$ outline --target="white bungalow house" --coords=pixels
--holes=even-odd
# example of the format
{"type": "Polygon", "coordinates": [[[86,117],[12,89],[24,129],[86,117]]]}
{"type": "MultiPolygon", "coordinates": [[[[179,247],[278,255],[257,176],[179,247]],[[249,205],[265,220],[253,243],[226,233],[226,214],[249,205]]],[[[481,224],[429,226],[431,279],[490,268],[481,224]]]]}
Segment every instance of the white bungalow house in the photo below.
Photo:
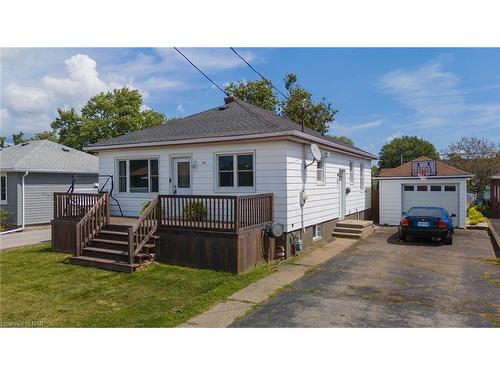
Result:
{"type": "MultiPolygon", "coordinates": [[[[224,105],[152,128],[143,130],[94,144],[85,149],[98,154],[100,175],[114,175],[115,196],[119,202],[125,216],[138,216],[142,205],[159,194],[214,195],[246,195],[256,193],[274,193],[274,219],[284,225],[286,248],[290,246],[292,233],[301,236],[305,247],[317,240],[331,238],[334,223],[345,218],[370,219],[371,193],[371,163],[376,157],[369,152],[341,143],[308,128],[302,130],[299,124],[247,103],[227,97],[224,105]],[[312,143],[320,147],[321,161],[315,161],[310,147],[312,143]]],[[[112,215],[119,214],[114,206],[112,215]]]]}

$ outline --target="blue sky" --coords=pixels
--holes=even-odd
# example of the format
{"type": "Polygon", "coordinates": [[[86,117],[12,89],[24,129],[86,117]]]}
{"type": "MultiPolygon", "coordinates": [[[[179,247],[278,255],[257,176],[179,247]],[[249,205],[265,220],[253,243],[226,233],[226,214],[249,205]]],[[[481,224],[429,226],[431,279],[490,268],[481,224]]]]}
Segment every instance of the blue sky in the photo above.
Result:
{"type": "MultiPolygon", "coordinates": [[[[339,111],[334,123],[330,125],[330,134],[351,136],[357,146],[376,154],[384,143],[396,136],[405,135],[417,135],[434,143],[439,150],[464,135],[474,135],[500,141],[500,49],[390,48],[299,48],[273,49],[237,48],[261,73],[273,81],[278,88],[283,89],[283,76],[291,71],[298,75],[300,85],[311,91],[316,99],[327,98],[339,111]]],[[[125,85],[139,89],[143,94],[146,106],[165,113],[167,117],[184,116],[219,105],[224,96],[170,48],[140,49],[91,49],[77,48],[39,49],[1,49],[1,134],[10,138],[12,132],[21,130],[27,135],[49,128],[58,107],[67,108],[73,106],[78,109],[95,93],[125,85]]],[[[227,48],[207,49],[186,48],[182,51],[216,81],[222,85],[232,81],[258,79],[256,75],[227,48]]]]}

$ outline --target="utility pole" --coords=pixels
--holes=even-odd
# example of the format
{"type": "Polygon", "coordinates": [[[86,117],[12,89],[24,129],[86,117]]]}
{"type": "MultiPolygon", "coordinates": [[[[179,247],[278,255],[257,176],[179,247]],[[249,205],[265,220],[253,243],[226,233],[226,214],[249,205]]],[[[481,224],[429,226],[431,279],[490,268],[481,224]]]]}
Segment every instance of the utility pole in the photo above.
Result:
{"type": "Polygon", "coordinates": [[[403,156],[401,153],[400,157],[400,161],[401,159],[400,164],[403,165],[403,156]]]}

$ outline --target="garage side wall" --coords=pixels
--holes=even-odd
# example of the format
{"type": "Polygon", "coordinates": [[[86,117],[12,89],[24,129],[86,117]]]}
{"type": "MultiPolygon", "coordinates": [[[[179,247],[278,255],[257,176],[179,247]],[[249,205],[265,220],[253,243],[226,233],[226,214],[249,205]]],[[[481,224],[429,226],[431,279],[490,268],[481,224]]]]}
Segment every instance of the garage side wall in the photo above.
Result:
{"type": "MultiPolygon", "coordinates": [[[[402,204],[402,184],[414,184],[418,185],[420,181],[419,179],[406,179],[402,180],[379,180],[379,198],[380,202],[379,209],[380,220],[379,221],[381,225],[398,225],[401,218],[401,214],[403,209],[402,204]]],[[[459,184],[459,208],[458,227],[465,228],[466,224],[467,208],[467,198],[466,194],[467,190],[467,180],[463,178],[459,179],[428,179],[426,183],[433,184],[459,184]]],[[[421,205],[425,205],[424,201],[421,205]]]]}

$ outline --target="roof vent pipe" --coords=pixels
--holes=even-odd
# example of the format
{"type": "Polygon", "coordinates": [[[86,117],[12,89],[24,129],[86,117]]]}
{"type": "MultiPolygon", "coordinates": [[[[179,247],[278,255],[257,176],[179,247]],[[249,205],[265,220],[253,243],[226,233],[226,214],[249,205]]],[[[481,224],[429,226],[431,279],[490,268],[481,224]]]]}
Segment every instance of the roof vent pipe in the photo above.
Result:
{"type": "Polygon", "coordinates": [[[226,105],[230,103],[235,102],[235,98],[232,96],[227,96],[229,97],[225,97],[224,100],[224,101],[226,105]]]}

